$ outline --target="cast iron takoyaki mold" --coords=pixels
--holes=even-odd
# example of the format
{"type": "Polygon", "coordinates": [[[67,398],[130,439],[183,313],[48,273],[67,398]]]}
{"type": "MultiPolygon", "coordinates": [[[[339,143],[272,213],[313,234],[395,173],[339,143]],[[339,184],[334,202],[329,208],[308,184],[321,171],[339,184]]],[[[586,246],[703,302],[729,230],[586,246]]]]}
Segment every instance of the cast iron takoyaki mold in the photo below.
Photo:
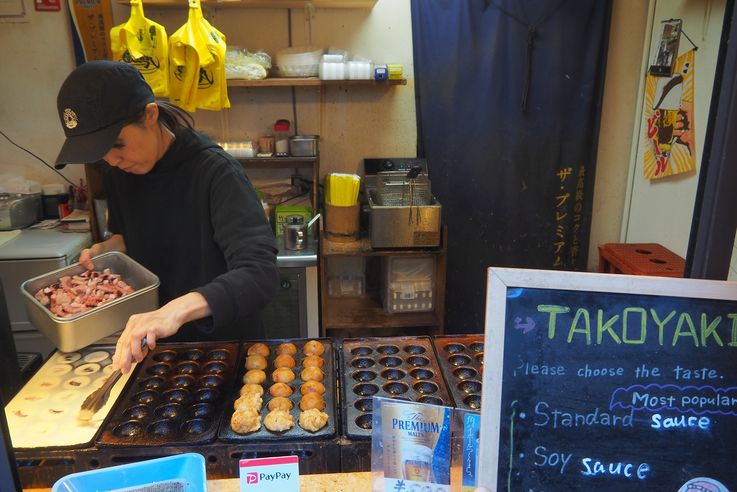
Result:
{"type": "Polygon", "coordinates": [[[344,415],[344,431],[346,436],[352,438],[371,438],[372,427],[373,396],[448,406],[452,403],[429,337],[391,337],[379,338],[344,339],[341,354],[342,391],[345,406],[344,415]]]}
{"type": "Polygon", "coordinates": [[[484,335],[449,335],[447,336],[437,336],[433,339],[442,371],[454,401],[455,407],[480,411],[481,407],[481,398],[484,350],[484,335]]]}
{"type": "Polygon", "coordinates": [[[336,391],[334,351],[331,338],[316,338],[314,339],[277,339],[248,341],[242,344],[238,364],[237,380],[227,400],[218,435],[219,440],[234,443],[244,443],[256,441],[317,440],[332,438],[336,435],[337,404],[336,391]],[[243,385],[243,377],[246,372],[245,364],[248,348],[256,343],[264,343],[270,350],[265,371],[267,378],[262,384],[264,391],[262,396],[263,404],[260,414],[261,420],[261,428],[254,432],[242,434],[235,432],[231,427],[230,422],[234,409],[233,404],[240,395],[240,390],[243,385]],[[311,340],[319,341],[324,347],[323,357],[324,363],[322,369],[325,378],[321,381],[327,391],[322,395],[325,403],[324,412],[328,414],[327,425],[314,432],[309,432],[300,427],[298,421],[301,410],[299,406],[301,398],[300,388],[303,383],[300,374],[304,368],[302,364],[304,359],[303,346],[311,340]],[[276,349],[281,343],[293,343],[298,351],[292,356],[296,364],[292,369],[296,377],[289,385],[294,392],[287,398],[294,404],[290,412],[294,420],[294,427],[282,432],[269,431],[262,421],[269,412],[268,404],[272,397],[268,391],[273,383],[271,375],[274,370],[274,360],[277,356],[276,349]]]}
{"type": "Polygon", "coordinates": [[[215,439],[227,397],[233,385],[239,346],[237,342],[158,344],[155,350],[147,356],[141,364],[136,377],[116,406],[97,442],[101,446],[151,446],[207,443],[215,439]]]}

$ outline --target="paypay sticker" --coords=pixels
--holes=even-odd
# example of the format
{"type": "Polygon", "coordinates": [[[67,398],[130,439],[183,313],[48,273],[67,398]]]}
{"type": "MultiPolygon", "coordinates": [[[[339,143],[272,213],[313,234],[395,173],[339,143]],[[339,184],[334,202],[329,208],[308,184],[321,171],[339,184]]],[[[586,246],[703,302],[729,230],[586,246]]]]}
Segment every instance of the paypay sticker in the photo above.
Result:
{"type": "Polygon", "coordinates": [[[241,492],[271,492],[275,490],[287,492],[299,492],[299,469],[297,456],[282,456],[277,457],[245,459],[239,460],[240,486],[241,492]]]}

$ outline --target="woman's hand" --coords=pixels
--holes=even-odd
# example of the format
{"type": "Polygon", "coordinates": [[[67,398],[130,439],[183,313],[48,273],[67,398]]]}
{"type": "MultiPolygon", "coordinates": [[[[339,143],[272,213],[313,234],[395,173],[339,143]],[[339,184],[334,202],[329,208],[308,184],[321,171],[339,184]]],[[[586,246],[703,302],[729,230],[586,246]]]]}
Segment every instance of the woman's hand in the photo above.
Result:
{"type": "Polygon", "coordinates": [[[79,263],[88,270],[94,270],[95,267],[92,258],[106,252],[115,251],[125,252],[125,242],[123,236],[119,234],[115,234],[107,240],[100,243],[93,244],[90,248],[85,248],[80,252],[79,263]]]}
{"type": "Polygon", "coordinates": [[[196,292],[191,292],[171,301],[157,310],[145,313],[136,314],[131,316],[118,340],[113,358],[113,369],[121,369],[123,373],[129,372],[133,361],[141,362],[148,351],[155,349],[157,341],[176,334],[182,325],[189,321],[203,318],[210,315],[210,309],[204,297],[196,292]],[[147,349],[142,347],[142,340],[145,336],[147,349]]]}

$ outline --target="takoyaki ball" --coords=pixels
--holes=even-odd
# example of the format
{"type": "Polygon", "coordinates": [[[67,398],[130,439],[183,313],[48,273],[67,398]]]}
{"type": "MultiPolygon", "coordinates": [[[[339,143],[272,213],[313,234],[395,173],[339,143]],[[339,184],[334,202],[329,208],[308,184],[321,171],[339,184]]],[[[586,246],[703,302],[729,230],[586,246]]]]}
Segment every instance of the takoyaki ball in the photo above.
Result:
{"type": "Polygon", "coordinates": [[[260,384],[250,383],[246,383],[241,387],[240,392],[240,396],[249,393],[255,393],[262,397],[264,391],[264,387],[260,384]]]}
{"type": "Polygon", "coordinates": [[[283,367],[290,368],[295,367],[296,363],[294,359],[291,355],[285,354],[279,354],[275,359],[273,364],[275,368],[279,368],[283,367]]]}
{"type": "Polygon", "coordinates": [[[300,376],[303,381],[322,381],[324,377],[324,373],[320,368],[316,367],[306,367],[301,371],[300,376]]]}
{"type": "Polygon", "coordinates": [[[247,351],[247,355],[260,355],[264,357],[268,357],[270,353],[268,346],[263,343],[256,343],[249,347],[247,351]]]}
{"type": "Polygon", "coordinates": [[[239,411],[243,411],[248,409],[252,409],[258,412],[261,410],[263,402],[262,397],[256,393],[247,393],[235,400],[234,405],[234,410],[239,411]]]}
{"type": "Polygon", "coordinates": [[[259,413],[251,408],[243,411],[235,411],[232,416],[230,424],[233,431],[240,434],[243,434],[259,430],[261,426],[261,422],[259,413]]]}
{"type": "Polygon", "coordinates": [[[329,418],[327,414],[315,408],[311,409],[307,410],[300,413],[298,420],[300,427],[310,432],[316,432],[327,424],[328,418],[329,418]]]}
{"type": "Polygon", "coordinates": [[[321,410],[325,409],[325,403],[321,395],[317,393],[309,393],[302,396],[299,405],[300,409],[304,411],[314,408],[321,410]]]}
{"type": "Polygon", "coordinates": [[[311,355],[304,358],[302,362],[303,367],[316,367],[321,368],[324,364],[324,359],[320,356],[315,355],[311,355]]]}
{"type": "Polygon", "coordinates": [[[245,367],[248,370],[255,369],[259,369],[264,370],[267,366],[267,359],[263,355],[255,354],[254,355],[250,355],[246,358],[245,367]]]}
{"type": "Polygon", "coordinates": [[[272,431],[279,432],[286,431],[294,426],[294,419],[290,412],[283,410],[272,410],[264,417],[264,424],[266,428],[272,431]]]}
{"type": "Polygon", "coordinates": [[[272,372],[272,380],[275,382],[289,383],[295,379],[295,375],[293,371],[289,368],[281,367],[272,372]]]}
{"type": "Polygon", "coordinates": [[[294,405],[292,401],[285,397],[274,397],[269,401],[268,406],[269,411],[279,410],[290,411],[294,405]]]}
{"type": "Polygon", "coordinates": [[[300,390],[301,394],[305,395],[309,393],[316,393],[320,395],[325,394],[325,388],[323,384],[319,382],[315,381],[308,381],[301,385],[300,390]]]}
{"type": "Polygon", "coordinates": [[[313,355],[321,356],[325,349],[322,343],[318,341],[314,340],[309,340],[303,347],[303,353],[308,356],[313,355]]]}
{"type": "Polygon", "coordinates": [[[256,369],[252,369],[247,371],[243,377],[243,383],[248,383],[259,384],[263,383],[266,379],[266,373],[262,370],[256,369]]]}
{"type": "Polygon", "coordinates": [[[286,397],[290,396],[293,392],[292,388],[288,384],[281,382],[279,382],[274,384],[269,388],[269,392],[271,396],[276,397],[286,397]]]}
{"type": "Polygon", "coordinates": [[[293,355],[297,353],[297,348],[295,344],[291,343],[282,343],[277,346],[276,352],[280,355],[286,354],[287,355],[293,355]]]}

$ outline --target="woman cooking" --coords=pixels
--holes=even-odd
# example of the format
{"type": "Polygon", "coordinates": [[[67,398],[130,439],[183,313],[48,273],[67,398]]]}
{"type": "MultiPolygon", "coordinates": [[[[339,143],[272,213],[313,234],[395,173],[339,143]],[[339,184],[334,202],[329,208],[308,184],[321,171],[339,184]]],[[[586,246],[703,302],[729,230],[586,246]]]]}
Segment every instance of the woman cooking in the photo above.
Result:
{"type": "Polygon", "coordinates": [[[117,343],[112,365],[128,373],[133,360],[140,362],[147,351],[141,347],[144,336],[149,349],[155,348],[157,341],[169,337],[179,341],[261,338],[265,335],[255,314],[274,297],[278,281],[275,239],[256,193],[240,164],[204,135],[194,131],[191,116],[176,106],[156,101],[149,86],[135,67],[121,62],[91,61],[78,67],[67,77],[58,94],[57,105],[66,140],[56,160],[57,169],[68,163],[106,162],[104,181],[108,204],[108,227],[112,237],[81,252],[80,263],[94,269],[93,257],[109,251],[123,251],[160,277],[159,310],[131,315],[117,343]]]}

